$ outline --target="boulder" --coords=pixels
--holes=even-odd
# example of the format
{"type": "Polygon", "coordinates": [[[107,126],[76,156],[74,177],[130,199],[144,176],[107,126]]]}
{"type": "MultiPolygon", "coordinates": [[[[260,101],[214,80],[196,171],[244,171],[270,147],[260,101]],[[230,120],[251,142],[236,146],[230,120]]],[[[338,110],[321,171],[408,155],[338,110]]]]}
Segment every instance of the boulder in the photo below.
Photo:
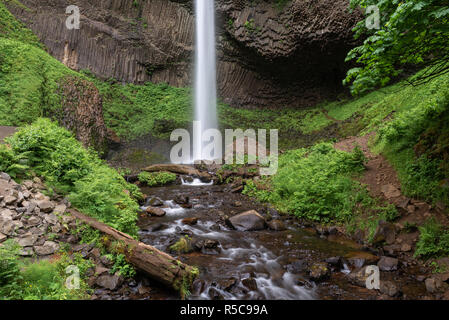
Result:
{"type": "Polygon", "coordinates": [[[29,247],[33,246],[36,242],[38,237],[29,232],[21,236],[17,241],[20,246],[25,247],[29,247]]]}
{"type": "Polygon", "coordinates": [[[53,202],[46,200],[39,200],[38,202],[37,200],[37,205],[40,209],[41,211],[45,213],[49,213],[52,212],[55,207],[55,205],[53,202]]]}
{"type": "Polygon", "coordinates": [[[353,251],[355,252],[350,252],[343,257],[352,265],[357,268],[360,268],[366,264],[374,264],[378,262],[380,258],[368,252],[362,251],[353,251]]]}
{"type": "Polygon", "coordinates": [[[163,209],[155,207],[148,207],[146,210],[146,212],[152,216],[161,217],[166,215],[166,213],[163,209]]]}
{"type": "Polygon", "coordinates": [[[391,281],[381,281],[379,287],[380,292],[387,295],[391,297],[393,297],[397,296],[400,292],[397,286],[391,281]]]}
{"type": "Polygon", "coordinates": [[[0,234],[0,243],[1,243],[7,240],[7,236],[1,233],[0,234]]]}
{"type": "Polygon", "coordinates": [[[379,261],[377,265],[381,271],[392,271],[397,270],[398,263],[398,259],[390,257],[384,256],[382,256],[379,261]]]}
{"type": "Polygon", "coordinates": [[[182,223],[188,225],[193,225],[197,224],[198,220],[198,218],[194,217],[190,218],[186,218],[182,220],[182,223]]]}
{"type": "Polygon", "coordinates": [[[155,207],[159,207],[165,204],[164,203],[160,198],[157,197],[147,198],[146,205],[149,206],[155,207]]]}
{"type": "Polygon", "coordinates": [[[266,222],[264,218],[255,210],[244,212],[228,219],[226,222],[229,226],[237,230],[242,231],[250,231],[263,230],[266,226],[266,222]]]}
{"type": "Polygon", "coordinates": [[[41,256],[44,256],[54,254],[58,249],[59,251],[59,245],[56,243],[52,241],[45,241],[45,243],[41,246],[35,246],[34,249],[37,254],[41,256]]]}
{"type": "Polygon", "coordinates": [[[121,284],[122,284],[123,280],[119,275],[102,275],[96,280],[96,284],[101,287],[106,289],[113,290],[117,289],[121,284]]]}

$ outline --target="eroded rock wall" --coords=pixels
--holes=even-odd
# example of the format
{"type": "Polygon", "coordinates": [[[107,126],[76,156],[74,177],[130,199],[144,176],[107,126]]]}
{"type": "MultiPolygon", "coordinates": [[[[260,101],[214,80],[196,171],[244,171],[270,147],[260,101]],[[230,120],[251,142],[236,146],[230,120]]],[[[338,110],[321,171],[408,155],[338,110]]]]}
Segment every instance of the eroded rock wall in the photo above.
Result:
{"type": "MultiPolygon", "coordinates": [[[[280,9],[274,0],[217,0],[218,40],[218,70],[219,92],[222,99],[232,105],[250,108],[261,107],[307,106],[334,95],[341,90],[341,81],[345,71],[344,58],[348,49],[353,47],[352,28],[361,17],[359,12],[349,13],[347,0],[292,0],[280,9]]],[[[194,17],[192,0],[21,0],[31,11],[10,4],[11,11],[37,34],[47,46],[49,53],[73,69],[88,69],[102,78],[113,78],[126,82],[143,83],[147,81],[165,82],[175,86],[186,86],[191,84],[192,58],[194,47],[194,17]],[[65,12],[68,5],[78,5],[81,10],[81,30],[68,30],[65,23],[68,16],[65,12]]]]}

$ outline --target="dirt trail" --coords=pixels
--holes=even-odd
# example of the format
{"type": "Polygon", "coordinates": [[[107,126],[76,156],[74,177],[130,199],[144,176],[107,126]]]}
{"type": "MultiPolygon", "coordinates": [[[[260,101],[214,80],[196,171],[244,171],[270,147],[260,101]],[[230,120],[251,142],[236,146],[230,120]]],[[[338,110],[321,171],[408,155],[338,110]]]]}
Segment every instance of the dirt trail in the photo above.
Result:
{"type": "MultiPolygon", "coordinates": [[[[359,181],[367,186],[368,191],[372,197],[379,199],[386,204],[394,204],[399,211],[400,217],[395,224],[399,231],[403,229],[406,224],[418,226],[422,225],[425,221],[431,217],[435,217],[439,222],[445,225],[449,225],[449,221],[444,212],[428,203],[416,199],[412,199],[404,195],[401,190],[401,185],[396,172],[384,156],[374,154],[368,146],[371,139],[375,138],[375,132],[373,132],[361,137],[349,137],[336,143],[334,147],[339,150],[349,152],[353,150],[355,146],[359,146],[367,158],[366,171],[359,181]]],[[[415,245],[420,233],[416,230],[415,232],[407,233],[398,233],[394,244],[387,247],[388,250],[399,251],[405,253],[413,253],[415,245]]]]}

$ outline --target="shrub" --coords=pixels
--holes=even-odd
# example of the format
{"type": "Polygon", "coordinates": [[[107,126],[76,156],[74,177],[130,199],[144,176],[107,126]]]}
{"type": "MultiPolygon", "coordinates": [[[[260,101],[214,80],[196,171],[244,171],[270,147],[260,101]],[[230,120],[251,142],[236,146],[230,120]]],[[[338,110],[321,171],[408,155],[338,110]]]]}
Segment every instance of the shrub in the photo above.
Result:
{"type": "Polygon", "coordinates": [[[29,166],[39,175],[45,177],[47,183],[58,191],[67,194],[73,205],[83,212],[97,219],[133,236],[137,236],[137,226],[136,226],[138,207],[136,200],[140,200],[142,196],[137,187],[126,182],[120,174],[100,160],[95,152],[86,149],[73,136],[70,132],[48,119],[41,118],[32,124],[21,129],[14,135],[7,140],[15,157],[25,157],[29,166]]]}
{"type": "Polygon", "coordinates": [[[357,148],[351,153],[335,150],[331,143],[320,143],[310,148],[306,148],[290,151],[280,157],[279,162],[279,168],[277,174],[272,177],[271,182],[272,192],[264,191],[256,192],[253,185],[249,183],[244,193],[255,193],[262,199],[273,203],[283,211],[292,213],[299,217],[321,222],[340,221],[346,221],[352,214],[352,210],[356,203],[356,196],[359,184],[352,179],[353,175],[360,173],[364,170],[364,164],[366,160],[362,152],[357,148]]]}
{"type": "Polygon", "coordinates": [[[449,253],[449,230],[438,223],[433,219],[429,219],[423,226],[419,227],[420,235],[419,240],[416,245],[415,257],[419,256],[427,258],[431,258],[432,257],[437,258],[443,256],[447,256],[449,253]]]}
{"type": "Polygon", "coordinates": [[[84,299],[88,298],[88,287],[85,281],[85,271],[92,266],[89,262],[81,257],[73,259],[64,254],[62,259],[54,261],[43,260],[36,262],[31,262],[22,260],[19,255],[21,248],[14,240],[7,240],[0,248],[0,300],[7,300],[11,299],[18,300],[67,300],[84,299]],[[78,267],[80,271],[80,289],[70,289],[66,287],[65,283],[67,275],[66,266],[73,265],[78,267]]]}

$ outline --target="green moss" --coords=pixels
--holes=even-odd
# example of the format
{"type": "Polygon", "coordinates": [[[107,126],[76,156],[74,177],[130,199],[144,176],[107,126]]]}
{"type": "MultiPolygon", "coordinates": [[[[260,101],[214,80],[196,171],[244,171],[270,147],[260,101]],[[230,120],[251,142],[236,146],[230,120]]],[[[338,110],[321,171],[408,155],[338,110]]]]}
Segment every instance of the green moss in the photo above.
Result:
{"type": "Polygon", "coordinates": [[[175,182],[177,177],[176,174],[171,173],[167,172],[141,172],[138,176],[138,180],[143,183],[150,187],[167,185],[167,184],[175,182]]]}

